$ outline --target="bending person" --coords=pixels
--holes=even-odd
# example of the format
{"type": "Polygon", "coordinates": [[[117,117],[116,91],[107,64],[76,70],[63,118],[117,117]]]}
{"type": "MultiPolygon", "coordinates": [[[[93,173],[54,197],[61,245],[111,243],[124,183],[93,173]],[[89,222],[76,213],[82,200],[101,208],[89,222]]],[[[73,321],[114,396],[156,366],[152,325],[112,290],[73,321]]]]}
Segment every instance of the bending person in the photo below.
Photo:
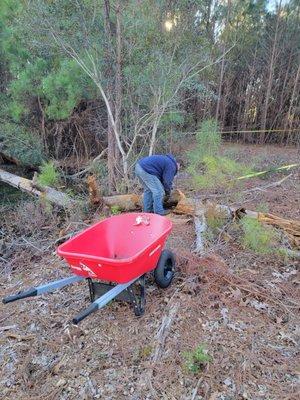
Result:
{"type": "Polygon", "coordinates": [[[163,201],[165,194],[169,195],[172,189],[173,180],[179,169],[179,164],[176,160],[173,155],[169,154],[164,155],[154,155],[142,158],[136,164],[135,169],[135,173],[144,188],[143,201],[143,212],[153,212],[160,215],[167,215],[168,213],[163,207],[163,201]]]}

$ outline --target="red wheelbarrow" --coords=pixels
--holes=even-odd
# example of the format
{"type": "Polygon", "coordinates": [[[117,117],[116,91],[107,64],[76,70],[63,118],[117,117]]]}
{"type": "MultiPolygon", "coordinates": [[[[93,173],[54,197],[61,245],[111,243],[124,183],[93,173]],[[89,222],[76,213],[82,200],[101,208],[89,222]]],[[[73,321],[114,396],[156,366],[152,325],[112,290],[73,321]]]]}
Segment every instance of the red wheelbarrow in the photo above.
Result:
{"type": "Polygon", "coordinates": [[[69,284],[83,280],[88,280],[91,302],[90,306],[74,318],[72,322],[77,324],[90,314],[104,306],[113,299],[123,300],[133,304],[136,316],[144,314],[145,302],[145,274],[154,270],[154,279],[159,287],[165,288],[170,285],[174,275],[175,261],[173,253],[168,250],[163,250],[166,240],[172,229],[172,222],[164,217],[155,214],[141,213],[129,213],[111,217],[95,224],[75,236],[58,247],[57,254],[65,259],[75,276],[48,283],[4,298],[2,303],[7,303],[59,289],[69,284]]]}

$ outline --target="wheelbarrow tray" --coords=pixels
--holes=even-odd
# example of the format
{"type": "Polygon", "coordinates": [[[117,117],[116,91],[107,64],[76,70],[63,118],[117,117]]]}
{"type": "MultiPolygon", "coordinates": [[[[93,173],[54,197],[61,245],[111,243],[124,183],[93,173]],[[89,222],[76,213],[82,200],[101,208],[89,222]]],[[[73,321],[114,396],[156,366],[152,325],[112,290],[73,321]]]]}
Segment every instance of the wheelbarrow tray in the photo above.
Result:
{"type": "Polygon", "coordinates": [[[75,236],[58,247],[57,254],[66,260],[74,274],[87,278],[97,279],[111,282],[122,283],[128,282],[152,270],[156,267],[157,263],[166,240],[172,228],[172,223],[169,219],[155,214],[143,213],[129,213],[127,214],[117,215],[99,222],[75,236]],[[138,223],[141,219],[145,222],[138,223]]]}

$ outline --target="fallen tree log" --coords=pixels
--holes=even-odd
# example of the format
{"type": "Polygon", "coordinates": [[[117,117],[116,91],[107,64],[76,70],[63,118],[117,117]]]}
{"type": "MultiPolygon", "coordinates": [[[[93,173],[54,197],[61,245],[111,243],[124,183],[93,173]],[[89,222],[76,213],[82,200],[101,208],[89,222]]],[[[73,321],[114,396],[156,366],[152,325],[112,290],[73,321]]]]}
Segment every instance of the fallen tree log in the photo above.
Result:
{"type": "MultiPolygon", "coordinates": [[[[199,199],[188,198],[179,190],[175,190],[170,197],[166,199],[165,207],[175,207],[172,211],[177,214],[189,215],[195,218],[195,224],[200,235],[197,239],[199,248],[201,248],[201,237],[205,224],[205,214],[209,208],[213,207],[226,218],[239,218],[246,216],[257,219],[261,222],[284,230],[289,238],[291,243],[298,248],[300,247],[300,221],[294,220],[288,220],[272,214],[256,212],[242,208],[234,208],[226,205],[214,204],[210,202],[203,202],[199,199]]],[[[72,199],[66,194],[50,187],[45,187],[41,188],[29,179],[18,176],[0,169],[0,181],[4,182],[31,195],[45,200],[62,207],[70,207],[76,204],[76,200],[72,199]]],[[[110,208],[115,206],[121,211],[134,211],[141,209],[142,201],[142,196],[135,194],[120,195],[100,197],[99,201],[110,208]]]]}
{"type": "Polygon", "coordinates": [[[50,202],[51,204],[58,205],[61,207],[69,207],[74,205],[75,201],[70,198],[69,196],[62,192],[47,186],[43,187],[43,191],[35,187],[33,181],[29,179],[18,176],[0,169],[0,181],[4,182],[28,194],[45,200],[50,202]]]}
{"type": "MultiPolygon", "coordinates": [[[[126,195],[121,195],[109,196],[103,197],[103,203],[107,206],[112,207],[116,207],[120,209],[120,211],[134,211],[142,207],[142,196],[137,194],[124,194],[126,195]]],[[[179,190],[174,190],[170,196],[165,198],[164,205],[167,209],[175,206],[179,203],[178,202],[186,198],[184,194],[179,190]]]]}
{"type": "MultiPolygon", "coordinates": [[[[28,194],[48,201],[53,204],[63,207],[70,207],[77,203],[77,201],[71,198],[65,193],[47,186],[41,187],[36,181],[36,175],[32,180],[7,172],[0,168],[0,181],[4,182],[28,194]]],[[[91,204],[102,204],[108,206],[109,208],[114,207],[118,208],[121,211],[134,211],[142,207],[142,196],[135,194],[129,194],[101,197],[100,194],[95,177],[92,176],[88,178],[88,185],[90,200],[91,204]]],[[[164,202],[165,207],[173,207],[181,200],[185,198],[185,196],[180,190],[175,190],[170,197],[166,199],[165,204],[164,202]]]]}

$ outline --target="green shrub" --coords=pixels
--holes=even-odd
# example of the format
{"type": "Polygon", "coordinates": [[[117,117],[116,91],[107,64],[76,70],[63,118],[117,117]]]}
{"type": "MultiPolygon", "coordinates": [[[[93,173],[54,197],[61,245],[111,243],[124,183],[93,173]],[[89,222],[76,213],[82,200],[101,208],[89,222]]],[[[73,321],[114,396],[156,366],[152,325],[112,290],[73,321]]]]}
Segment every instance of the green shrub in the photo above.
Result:
{"type": "Polygon", "coordinates": [[[33,133],[29,132],[24,128],[17,124],[9,123],[5,123],[2,127],[0,134],[0,141],[1,147],[3,152],[12,157],[17,159],[24,165],[40,165],[44,158],[43,151],[43,147],[42,142],[39,136],[33,133]]]}
{"type": "Polygon", "coordinates": [[[196,145],[195,149],[188,153],[189,164],[188,171],[191,174],[193,183],[196,187],[209,188],[225,184],[233,180],[232,178],[252,172],[249,168],[239,163],[228,158],[219,156],[221,137],[217,123],[213,120],[207,120],[202,123],[201,129],[196,136],[196,145]]]}
{"type": "Polygon", "coordinates": [[[199,172],[193,174],[193,181],[196,186],[204,188],[209,188],[222,185],[228,183],[233,183],[234,176],[238,176],[241,174],[248,173],[249,169],[243,165],[236,162],[227,158],[222,157],[210,156],[203,157],[202,168],[203,173],[199,175],[199,172]]]}
{"type": "Polygon", "coordinates": [[[40,169],[40,173],[38,176],[38,181],[41,185],[46,186],[55,186],[59,181],[59,174],[56,169],[53,163],[54,162],[44,162],[41,167],[40,169]]]}
{"type": "Polygon", "coordinates": [[[89,78],[87,78],[83,71],[74,60],[61,60],[61,61],[57,68],[52,70],[42,81],[42,93],[46,98],[48,103],[45,110],[48,118],[56,120],[64,119],[69,117],[80,100],[84,98],[89,98],[93,95],[95,95],[94,91],[94,87],[89,78]]]}
{"type": "Polygon", "coordinates": [[[11,100],[9,107],[10,115],[15,122],[20,122],[22,118],[30,113],[33,109],[34,100],[35,96],[42,96],[41,87],[41,79],[47,72],[49,66],[46,60],[38,58],[33,61],[25,63],[24,67],[20,69],[13,74],[13,78],[9,84],[8,90],[11,100]]]}
{"type": "Polygon", "coordinates": [[[204,345],[199,345],[192,351],[184,353],[185,363],[185,368],[190,372],[194,374],[196,374],[201,370],[203,370],[206,365],[210,362],[212,361],[212,357],[208,354],[206,349],[204,345]]]}
{"type": "Polygon", "coordinates": [[[260,223],[257,219],[245,217],[240,222],[243,230],[242,243],[245,247],[259,254],[267,254],[275,251],[274,250],[273,247],[276,241],[277,237],[276,231],[270,227],[266,227],[260,223]]]}
{"type": "Polygon", "coordinates": [[[219,131],[218,125],[216,121],[212,119],[210,119],[203,122],[200,130],[196,135],[196,148],[188,153],[188,157],[190,161],[189,170],[192,174],[197,172],[197,170],[201,165],[204,161],[204,157],[213,157],[218,154],[221,142],[221,135],[219,131]]]}

